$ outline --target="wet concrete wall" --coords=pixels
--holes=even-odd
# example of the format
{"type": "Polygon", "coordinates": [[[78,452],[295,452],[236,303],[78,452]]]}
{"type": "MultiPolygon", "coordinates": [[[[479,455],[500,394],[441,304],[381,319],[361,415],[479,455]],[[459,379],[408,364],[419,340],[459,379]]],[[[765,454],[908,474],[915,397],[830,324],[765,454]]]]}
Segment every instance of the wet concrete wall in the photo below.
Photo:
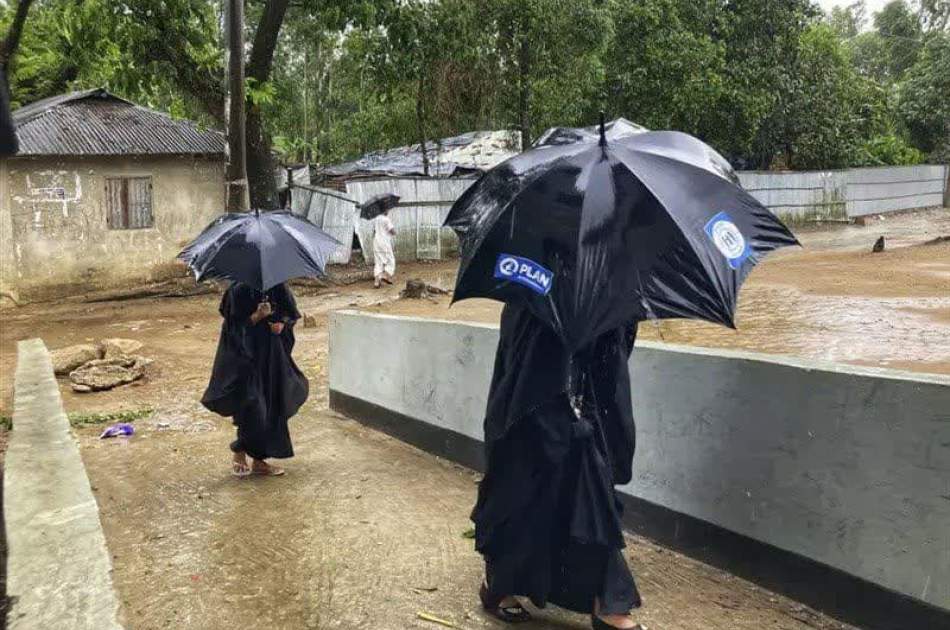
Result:
{"type": "Polygon", "coordinates": [[[224,210],[223,161],[182,156],[141,158],[15,158],[0,161],[0,280],[4,291],[22,301],[55,297],[61,295],[159,279],[170,273],[182,273],[173,263],[179,248],[224,210]],[[107,177],[151,177],[153,226],[145,229],[110,229],[107,221],[106,182],[107,177]]]}
{"type": "MultiPolygon", "coordinates": [[[[715,351],[641,342],[630,361],[638,442],[634,481],[622,491],[652,504],[696,518],[815,561],[924,602],[950,610],[950,485],[950,378],[800,361],[758,354],[715,351]]],[[[463,437],[460,442],[481,440],[483,415],[498,334],[494,327],[342,312],[332,315],[330,335],[330,400],[341,395],[463,437]]]]}

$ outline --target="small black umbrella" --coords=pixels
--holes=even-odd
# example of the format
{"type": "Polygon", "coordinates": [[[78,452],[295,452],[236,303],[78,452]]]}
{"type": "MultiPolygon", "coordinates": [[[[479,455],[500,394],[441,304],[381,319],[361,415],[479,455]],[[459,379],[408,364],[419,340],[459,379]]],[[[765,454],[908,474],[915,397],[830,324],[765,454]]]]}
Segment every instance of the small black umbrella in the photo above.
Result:
{"type": "Polygon", "coordinates": [[[292,278],[323,275],[329,256],[341,247],[340,243],[307,220],[284,211],[274,212],[253,211],[248,213],[231,213],[223,215],[208,225],[202,233],[177,256],[193,270],[198,281],[215,278],[242,282],[264,293],[274,286],[292,278]]]}
{"type": "Polygon", "coordinates": [[[396,206],[400,200],[400,196],[390,193],[384,193],[373,197],[360,206],[360,216],[364,219],[371,220],[386,211],[396,206]]]}
{"type": "Polygon", "coordinates": [[[454,300],[482,297],[525,305],[559,334],[569,348],[579,348],[605,331],[632,319],[695,318],[733,326],[738,289],[756,262],[769,251],[798,242],[785,226],[740,186],[728,162],[707,145],[687,134],[667,131],[629,134],[611,141],[606,138],[602,130],[590,141],[585,130],[577,130],[578,142],[540,146],[512,158],[486,173],[456,201],[444,222],[460,236],[461,258],[454,300]]]}

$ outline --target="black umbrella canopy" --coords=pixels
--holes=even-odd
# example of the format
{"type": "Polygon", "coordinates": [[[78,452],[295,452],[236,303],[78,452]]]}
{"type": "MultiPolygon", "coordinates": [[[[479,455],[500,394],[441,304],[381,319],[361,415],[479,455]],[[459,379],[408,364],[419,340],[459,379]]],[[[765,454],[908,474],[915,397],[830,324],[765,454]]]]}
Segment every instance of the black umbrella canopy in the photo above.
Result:
{"type": "Polygon", "coordinates": [[[737,184],[727,161],[710,147],[685,133],[665,131],[628,134],[611,142],[603,133],[592,138],[583,129],[575,143],[538,146],[490,170],[455,202],[444,224],[456,230],[461,242],[461,259],[454,300],[482,297],[523,304],[558,333],[570,348],[579,348],[603,332],[632,319],[693,318],[733,326],[738,289],[756,262],[768,251],[798,242],[782,223],[737,184]]]}
{"type": "Polygon", "coordinates": [[[364,219],[370,220],[390,209],[397,206],[401,196],[390,193],[384,193],[373,197],[360,206],[360,216],[364,219]]]}
{"type": "Polygon", "coordinates": [[[241,282],[263,292],[292,278],[324,275],[329,257],[343,245],[305,219],[283,211],[277,212],[252,211],[248,213],[231,213],[223,215],[207,226],[203,232],[178,255],[194,272],[197,281],[208,279],[224,279],[241,282]]]}

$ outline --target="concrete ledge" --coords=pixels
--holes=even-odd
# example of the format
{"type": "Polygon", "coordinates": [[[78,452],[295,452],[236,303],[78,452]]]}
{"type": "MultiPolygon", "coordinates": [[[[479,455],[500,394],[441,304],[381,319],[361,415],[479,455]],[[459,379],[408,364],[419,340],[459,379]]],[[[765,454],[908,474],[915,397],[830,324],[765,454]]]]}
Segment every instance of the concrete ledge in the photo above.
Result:
{"type": "MultiPolygon", "coordinates": [[[[810,559],[725,529],[716,525],[644,500],[621,491],[620,496],[624,506],[624,525],[628,530],[797,600],[857,626],[875,630],[906,630],[910,628],[950,628],[950,614],[939,609],[810,559]]],[[[430,453],[481,472],[485,466],[482,442],[331,389],[330,407],[339,413],[430,453]]]]}
{"type": "MultiPolygon", "coordinates": [[[[950,517],[950,378],[824,363],[743,352],[728,352],[640,342],[630,363],[638,441],[633,481],[622,489],[634,510],[648,515],[643,523],[667,521],[648,535],[682,546],[729,546],[715,541],[746,540],[848,577],[855,586],[830,587],[832,599],[851,591],[860,606],[942,615],[940,627],[950,628],[950,549],[946,532],[950,517]],[[698,531],[690,544],[681,532],[698,531]]],[[[332,314],[330,332],[330,387],[333,407],[426,449],[471,466],[480,464],[473,443],[479,443],[497,336],[496,327],[343,311],[332,314]],[[374,369],[365,369],[371,356],[374,369]]],[[[832,578],[800,583],[801,590],[825,597],[832,578]]],[[[935,627],[935,623],[881,625],[865,622],[868,627],[935,627]]],[[[755,570],[767,563],[757,551],[746,558],[755,570]]]]}
{"type": "Polygon", "coordinates": [[[121,628],[117,620],[118,602],[111,579],[112,566],[102,530],[97,506],[75,441],[70,432],[47,349],[40,339],[19,342],[15,387],[13,427],[5,459],[3,499],[8,552],[7,571],[7,592],[10,602],[6,626],[12,630],[29,630],[61,628],[75,630],[117,630],[121,628]]]}

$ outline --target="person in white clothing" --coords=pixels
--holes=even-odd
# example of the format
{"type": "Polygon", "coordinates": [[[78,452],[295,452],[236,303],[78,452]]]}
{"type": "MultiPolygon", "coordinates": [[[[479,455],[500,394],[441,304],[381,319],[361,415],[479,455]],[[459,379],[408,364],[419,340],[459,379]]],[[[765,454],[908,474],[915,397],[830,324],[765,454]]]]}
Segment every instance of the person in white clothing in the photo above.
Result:
{"type": "Polygon", "coordinates": [[[393,245],[393,236],[397,233],[387,210],[373,219],[374,229],[373,249],[374,253],[374,286],[378,289],[383,281],[391,285],[394,276],[396,263],[393,245]]]}

